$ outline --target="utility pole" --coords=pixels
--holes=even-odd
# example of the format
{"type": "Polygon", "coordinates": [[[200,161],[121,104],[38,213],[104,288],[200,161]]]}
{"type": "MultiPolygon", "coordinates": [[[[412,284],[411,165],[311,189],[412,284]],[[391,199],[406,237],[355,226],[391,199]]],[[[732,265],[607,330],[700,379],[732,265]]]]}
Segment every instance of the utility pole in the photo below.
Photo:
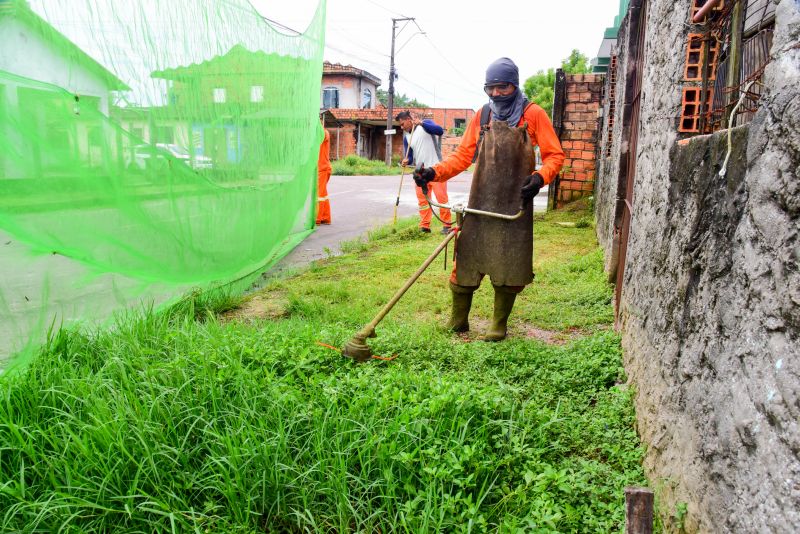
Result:
{"type": "Polygon", "coordinates": [[[394,58],[395,56],[395,43],[397,22],[406,21],[412,21],[416,19],[405,17],[403,18],[392,18],[392,35],[390,61],[389,81],[387,114],[386,139],[386,147],[385,164],[391,167],[392,149],[392,134],[388,133],[393,129],[393,110],[394,92],[395,66],[394,58]]]}

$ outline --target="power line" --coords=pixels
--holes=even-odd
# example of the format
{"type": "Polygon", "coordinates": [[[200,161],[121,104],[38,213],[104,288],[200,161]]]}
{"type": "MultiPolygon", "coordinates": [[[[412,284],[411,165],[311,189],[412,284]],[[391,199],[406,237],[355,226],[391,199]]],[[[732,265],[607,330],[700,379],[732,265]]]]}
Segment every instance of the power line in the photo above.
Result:
{"type": "Polygon", "coordinates": [[[407,16],[398,12],[391,10],[380,4],[372,0],[366,0],[370,3],[394,15],[399,16],[404,18],[408,18],[407,16]]]}
{"type": "Polygon", "coordinates": [[[459,69],[455,67],[445,55],[436,45],[430,37],[427,32],[424,31],[415,20],[413,22],[417,27],[420,32],[424,35],[426,39],[443,60],[460,76],[469,84],[472,85],[473,81],[468,79],[459,69]]]}
{"type": "MultiPolygon", "coordinates": [[[[369,64],[378,67],[383,72],[386,66],[359,56],[350,52],[334,46],[326,40],[325,47],[326,48],[356,59],[361,62],[369,64]]],[[[419,31],[423,34],[434,49],[445,61],[452,69],[471,85],[470,81],[448,60],[414,19],[410,19],[417,27],[419,31]]],[[[465,92],[478,94],[478,91],[461,86],[445,80],[439,79],[438,81],[444,84],[465,92]]],[[[277,26],[300,35],[300,32],[279,22],[273,20],[266,17],[262,16],[263,19],[277,26]]],[[[435,93],[416,83],[404,78],[404,82],[413,86],[435,98],[435,93]]],[[[389,12],[396,13],[370,0],[367,1],[389,12]]],[[[345,36],[346,39],[361,47],[370,51],[368,48],[345,36]]],[[[341,32],[340,28],[334,28],[341,32]]],[[[391,72],[387,75],[391,76],[391,72]]],[[[384,56],[384,54],[377,54],[384,56]]]]}
{"type": "Polygon", "coordinates": [[[365,50],[380,56],[389,58],[389,54],[382,54],[375,51],[374,47],[365,44],[357,41],[353,39],[348,36],[346,31],[342,28],[336,27],[331,26],[331,29],[335,30],[341,34],[339,35],[357,46],[365,50]]]}
{"type": "Polygon", "coordinates": [[[302,35],[302,32],[299,31],[289,27],[279,22],[269,18],[265,16],[262,16],[263,20],[267,21],[273,25],[286,30],[293,32],[298,35],[302,35]]]}
{"type": "Polygon", "coordinates": [[[425,37],[434,49],[444,60],[453,70],[455,72],[465,81],[471,85],[474,81],[469,80],[462,72],[455,67],[439,49],[426,33],[424,35],[425,37]]]}

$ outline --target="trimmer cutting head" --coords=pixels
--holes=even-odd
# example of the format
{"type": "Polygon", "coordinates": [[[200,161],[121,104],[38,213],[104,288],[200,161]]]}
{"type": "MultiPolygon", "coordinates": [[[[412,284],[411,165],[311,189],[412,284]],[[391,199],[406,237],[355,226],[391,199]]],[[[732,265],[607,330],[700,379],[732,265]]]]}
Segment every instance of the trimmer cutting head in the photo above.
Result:
{"type": "Polygon", "coordinates": [[[360,332],[344,345],[342,352],[345,356],[352,358],[358,362],[364,362],[372,359],[372,354],[370,349],[366,343],[366,336],[360,332]]]}

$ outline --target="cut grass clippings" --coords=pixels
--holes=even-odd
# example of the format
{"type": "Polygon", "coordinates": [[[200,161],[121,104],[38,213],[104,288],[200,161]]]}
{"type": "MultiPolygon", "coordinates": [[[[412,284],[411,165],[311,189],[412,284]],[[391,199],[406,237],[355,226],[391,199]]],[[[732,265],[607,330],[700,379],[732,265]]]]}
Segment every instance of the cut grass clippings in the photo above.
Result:
{"type": "MultiPolygon", "coordinates": [[[[114,331],[56,333],[25,374],[5,377],[0,408],[0,531],[134,532],[621,532],[624,526],[624,486],[645,484],[629,389],[624,388],[619,339],[611,329],[610,295],[592,228],[563,228],[553,223],[585,217],[585,212],[550,214],[535,221],[537,280],[522,293],[511,319],[512,337],[503,343],[466,342],[442,330],[449,304],[446,276],[438,259],[378,328],[378,337],[368,341],[377,354],[398,354],[396,361],[357,365],[317,342],[341,346],[378,311],[437,244],[439,236],[417,234],[413,221],[404,221],[399,230],[381,229],[367,242],[351,242],[349,255],[322,261],[292,278],[273,281],[257,298],[279,312],[260,319],[259,314],[216,313],[237,304],[237,299],[194,297],[164,313],[145,313],[120,319],[114,331]],[[578,338],[561,346],[527,338],[522,324],[578,338]]],[[[491,313],[489,281],[477,294],[473,315],[478,321],[491,313]]]]}

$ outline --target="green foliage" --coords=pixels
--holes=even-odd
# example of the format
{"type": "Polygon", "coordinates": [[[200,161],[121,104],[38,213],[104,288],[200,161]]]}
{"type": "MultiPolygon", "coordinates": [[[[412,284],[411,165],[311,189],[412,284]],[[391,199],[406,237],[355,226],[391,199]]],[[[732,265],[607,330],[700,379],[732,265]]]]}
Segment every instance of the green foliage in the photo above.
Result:
{"type": "Polygon", "coordinates": [[[464,127],[454,127],[449,130],[450,134],[454,136],[463,136],[464,133],[466,128],[464,127]]]}
{"type": "Polygon", "coordinates": [[[570,74],[578,74],[589,73],[591,69],[589,58],[576,49],[573,49],[568,57],[563,60],[561,66],[565,73],[570,74]]]}
{"type": "MultiPolygon", "coordinates": [[[[401,93],[395,93],[393,101],[393,106],[396,108],[406,107],[415,108],[429,108],[430,106],[409,97],[401,93]]],[[[377,95],[378,99],[384,106],[388,106],[388,92],[381,89],[377,89],[377,95]]]]}
{"type": "Polygon", "coordinates": [[[548,115],[552,115],[552,107],[554,95],[553,90],[555,79],[555,70],[551,68],[546,71],[541,70],[524,81],[523,89],[529,101],[534,102],[545,110],[548,115]]]}
{"type": "Polygon", "coordinates": [[[685,532],[685,523],[688,512],[688,506],[686,502],[678,502],[676,505],[674,514],[675,526],[678,532],[685,532]]]}
{"type": "MultiPolygon", "coordinates": [[[[555,70],[551,68],[546,71],[540,70],[532,76],[526,79],[523,85],[523,90],[530,101],[535,103],[544,109],[550,117],[552,114],[552,108],[554,96],[555,70]]],[[[590,66],[588,57],[581,53],[577,49],[573,49],[569,56],[562,61],[561,66],[562,70],[567,74],[578,74],[590,72],[590,66]]]]}
{"type": "MultiPolygon", "coordinates": [[[[394,164],[392,167],[386,167],[385,162],[377,160],[370,160],[351,154],[339,160],[332,161],[332,174],[345,176],[364,175],[394,175],[402,173],[402,169],[394,164]]],[[[395,157],[393,157],[393,162],[395,161],[395,157]]]]}
{"type": "MultiPolygon", "coordinates": [[[[568,293],[560,301],[535,301],[536,313],[550,318],[550,328],[570,329],[574,324],[598,326],[567,345],[549,345],[517,335],[502,343],[465,343],[436,326],[448,297],[447,272],[431,267],[379,327],[379,336],[369,342],[376,354],[398,354],[394,362],[356,365],[317,341],[341,347],[376,312],[438,242],[437,236],[418,233],[413,217],[371,233],[351,254],[322,261],[293,278],[273,281],[258,298],[282,302],[282,314],[271,320],[221,322],[210,310],[228,307],[225,296],[205,302],[195,295],[164,313],[126,317],[108,332],[56,332],[26,373],[5,378],[0,412],[0,531],[136,532],[620,532],[624,524],[624,486],[646,484],[640,463],[642,451],[635,433],[631,392],[623,384],[620,339],[612,330],[608,286],[600,282],[602,256],[589,228],[561,228],[553,223],[587,216],[580,213],[551,213],[536,220],[536,286],[522,294],[512,322],[539,321],[529,303],[538,294],[568,293]]],[[[491,290],[475,294],[474,317],[489,316],[491,290]]]]}

